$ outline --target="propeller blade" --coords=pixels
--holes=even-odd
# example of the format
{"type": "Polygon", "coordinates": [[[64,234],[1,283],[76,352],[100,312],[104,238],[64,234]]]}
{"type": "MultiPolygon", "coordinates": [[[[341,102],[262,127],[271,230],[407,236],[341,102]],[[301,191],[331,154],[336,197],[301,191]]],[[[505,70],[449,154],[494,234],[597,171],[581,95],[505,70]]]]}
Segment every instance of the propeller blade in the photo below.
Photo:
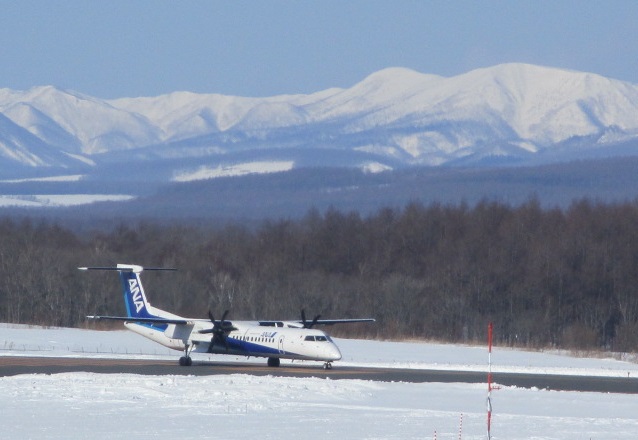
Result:
{"type": "Polygon", "coordinates": [[[316,325],[321,316],[322,315],[316,315],[312,321],[309,324],[306,318],[305,311],[303,308],[301,311],[301,315],[303,326],[303,327],[307,329],[311,329],[314,325],[316,325]]]}
{"type": "Polygon", "coordinates": [[[210,329],[201,330],[200,333],[211,333],[214,335],[211,339],[211,346],[219,345],[223,344],[228,352],[229,346],[226,334],[236,328],[230,323],[225,320],[230,310],[227,310],[223,313],[221,321],[215,321],[214,316],[211,310],[208,310],[208,316],[214,326],[210,329]]]}
{"type": "Polygon", "coordinates": [[[214,346],[219,345],[223,345],[227,351],[229,350],[229,346],[227,338],[224,333],[215,333],[212,338],[211,341],[211,345],[214,346]]]}

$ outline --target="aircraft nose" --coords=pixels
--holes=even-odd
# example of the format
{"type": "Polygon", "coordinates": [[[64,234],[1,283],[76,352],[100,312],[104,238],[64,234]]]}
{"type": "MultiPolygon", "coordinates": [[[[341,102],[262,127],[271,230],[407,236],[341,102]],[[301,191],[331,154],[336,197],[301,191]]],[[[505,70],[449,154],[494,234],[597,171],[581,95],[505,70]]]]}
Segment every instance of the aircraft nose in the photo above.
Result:
{"type": "Polygon", "coordinates": [[[341,353],[338,347],[334,344],[330,344],[327,351],[327,357],[329,357],[331,361],[332,360],[337,361],[335,360],[340,360],[342,357],[341,353]]]}

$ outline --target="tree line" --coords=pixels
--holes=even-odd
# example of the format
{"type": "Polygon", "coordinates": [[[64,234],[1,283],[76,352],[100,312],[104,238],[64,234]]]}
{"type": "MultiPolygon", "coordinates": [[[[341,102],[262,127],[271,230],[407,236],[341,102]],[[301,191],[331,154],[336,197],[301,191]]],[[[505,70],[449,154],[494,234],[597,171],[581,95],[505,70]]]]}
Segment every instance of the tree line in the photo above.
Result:
{"type": "Polygon", "coordinates": [[[498,343],[518,346],[635,351],[638,347],[638,202],[606,204],[583,199],[564,209],[544,209],[535,198],[517,207],[486,200],[473,206],[412,203],[400,209],[383,209],[364,218],[356,212],[310,210],[301,220],[267,220],[254,227],[237,224],[210,225],[164,224],[149,222],[121,224],[109,230],[78,232],[47,221],[5,218],[0,221],[0,321],[61,326],[87,326],[86,314],[121,315],[124,311],[119,282],[113,272],[78,272],[77,266],[105,266],[124,263],[178,268],[178,272],[146,272],[141,275],[149,299],[154,305],[187,316],[205,318],[209,309],[217,316],[230,309],[230,319],[299,319],[302,308],[310,318],[319,313],[325,318],[374,317],[377,323],[328,328],[335,335],[392,339],[418,338],[455,342],[484,341],[488,322],[493,321],[498,343]]]}

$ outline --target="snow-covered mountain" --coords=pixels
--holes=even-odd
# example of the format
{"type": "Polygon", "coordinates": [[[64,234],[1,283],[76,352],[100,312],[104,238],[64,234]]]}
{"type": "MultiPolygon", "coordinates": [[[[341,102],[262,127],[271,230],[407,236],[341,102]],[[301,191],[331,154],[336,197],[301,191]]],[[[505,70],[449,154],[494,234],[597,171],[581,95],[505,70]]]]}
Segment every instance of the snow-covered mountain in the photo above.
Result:
{"type": "Polygon", "coordinates": [[[638,86],[592,74],[524,64],[504,64],[447,78],[400,68],[383,69],[348,89],[330,89],[307,95],[286,95],[258,98],[177,92],[162,96],[105,100],[48,86],[22,91],[0,89],[0,171],[13,173],[43,171],[91,173],[106,166],[117,169],[117,165],[148,161],[161,162],[162,178],[209,175],[198,171],[203,167],[228,169],[248,163],[287,163],[296,167],[333,165],[379,170],[415,165],[510,163],[527,164],[638,152],[638,86]]]}

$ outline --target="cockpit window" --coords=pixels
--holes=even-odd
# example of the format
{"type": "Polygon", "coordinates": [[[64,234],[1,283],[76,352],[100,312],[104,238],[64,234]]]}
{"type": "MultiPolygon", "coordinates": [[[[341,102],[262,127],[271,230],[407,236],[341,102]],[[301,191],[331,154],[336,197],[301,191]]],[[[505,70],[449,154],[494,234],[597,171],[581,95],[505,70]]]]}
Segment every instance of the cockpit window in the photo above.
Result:
{"type": "Polygon", "coordinates": [[[320,336],[322,335],[315,336],[311,335],[305,337],[305,341],[316,341],[325,342],[329,340],[326,336],[320,336]]]}

